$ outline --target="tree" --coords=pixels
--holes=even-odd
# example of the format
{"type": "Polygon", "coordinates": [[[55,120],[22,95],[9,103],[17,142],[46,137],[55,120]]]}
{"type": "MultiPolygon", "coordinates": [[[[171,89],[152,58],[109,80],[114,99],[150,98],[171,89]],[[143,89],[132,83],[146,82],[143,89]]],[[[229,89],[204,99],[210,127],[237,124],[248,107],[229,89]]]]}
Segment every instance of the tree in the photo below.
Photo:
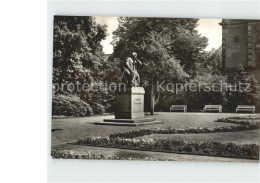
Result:
{"type": "Polygon", "coordinates": [[[143,81],[149,81],[149,86],[145,88],[150,92],[151,113],[153,113],[154,105],[159,101],[159,97],[162,93],[167,95],[167,92],[162,92],[157,90],[156,84],[163,82],[162,86],[164,86],[170,82],[184,82],[193,71],[194,64],[199,54],[207,45],[207,39],[198,34],[196,30],[198,19],[181,19],[159,18],[143,18],[121,17],[120,16],[118,29],[113,34],[115,35],[113,43],[114,47],[114,52],[111,57],[111,60],[116,59],[124,60],[130,54],[134,51],[138,53],[140,59],[144,64],[139,73],[143,81]],[[157,100],[154,99],[154,94],[157,94],[157,100]]]}
{"type": "Polygon", "coordinates": [[[207,104],[220,105],[225,105],[227,101],[226,93],[227,87],[227,77],[222,75],[218,72],[217,72],[215,67],[210,64],[200,63],[196,63],[195,68],[196,72],[187,84],[189,86],[188,89],[184,94],[184,98],[186,99],[186,104],[188,104],[190,110],[195,110],[202,109],[203,106],[207,104]],[[196,89],[194,91],[194,87],[195,85],[196,89]]]}
{"type": "Polygon", "coordinates": [[[229,88],[228,95],[229,107],[231,108],[235,108],[237,104],[238,105],[244,105],[246,104],[251,105],[255,105],[259,106],[260,104],[260,87],[259,83],[255,80],[254,76],[249,74],[244,68],[241,64],[238,69],[236,74],[233,79],[232,87],[229,88]]]}
{"type": "Polygon", "coordinates": [[[100,44],[101,40],[105,38],[106,34],[106,27],[96,24],[94,18],[92,17],[66,16],[55,16],[54,23],[53,63],[53,82],[56,83],[61,84],[80,82],[86,82],[90,83],[92,81],[100,75],[100,69],[105,61],[103,58],[102,47],[100,44]]]}
{"type": "Polygon", "coordinates": [[[198,55],[197,60],[196,62],[201,64],[200,66],[204,68],[211,67],[213,73],[221,73],[222,67],[222,50],[220,46],[218,49],[213,49],[209,51],[203,51],[199,54],[198,55]]]}
{"type": "Polygon", "coordinates": [[[141,68],[140,74],[143,79],[141,80],[148,82],[148,85],[146,89],[149,93],[150,90],[150,111],[153,115],[155,105],[158,103],[161,94],[166,94],[167,90],[163,88],[169,83],[183,82],[185,80],[189,77],[187,73],[182,69],[184,68],[180,65],[180,61],[176,59],[170,55],[167,49],[168,44],[168,35],[157,34],[156,32],[152,31],[144,41],[143,45],[141,45],[142,49],[147,53],[145,58],[147,59],[143,60],[144,66],[142,70],[141,68]],[[157,99],[155,99],[155,94],[157,94],[157,99]]]}
{"type": "Polygon", "coordinates": [[[117,30],[113,32],[114,36],[114,42],[113,40],[114,50],[113,57],[123,59],[127,56],[132,52],[135,51],[140,54],[140,56],[145,58],[145,55],[140,47],[144,42],[144,41],[152,31],[158,34],[160,33],[168,36],[168,44],[167,49],[170,55],[175,57],[176,59],[180,60],[181,64],[185,66],[184,70],[192,73],[193,65],[195,63],[197,56],[207,45],[207,38],[200,35],[195,28],[198,26],[198,19],[184,19],[178,18],[174,19],[170,18],[143,18],[123,17],[119,17],[119,25],[117,30]]]}
{"type": "Polygon", "coordinates": [[[104,54],[100,43],[106,36],[106,26],[104,26],[97,24],[94,17],[68,16],[55,16],[54,21],[53,63],[53,84],[61,89],[53,93],[56,94],[71,95],[71,94],[79,96],[81,100],[88,102],[92,107],[94,106],[100,108],[95,111],[102,110],[99,104],[103,104],[107,94],[105,91],[95,90],[83,90],[83,85],[88,84],[88,86],[96,82],[103,81],[103,79],[106,74],[106,69],[109,64],[104,58],[104,54]],[[69,83],[73,84],[73,88],[68,89],[69,83]],[[80,89],[75,89],[75,85],[80,87],[80,89]],[[63,90],[61,90],[62,85],[65,86],[63,90]]]}

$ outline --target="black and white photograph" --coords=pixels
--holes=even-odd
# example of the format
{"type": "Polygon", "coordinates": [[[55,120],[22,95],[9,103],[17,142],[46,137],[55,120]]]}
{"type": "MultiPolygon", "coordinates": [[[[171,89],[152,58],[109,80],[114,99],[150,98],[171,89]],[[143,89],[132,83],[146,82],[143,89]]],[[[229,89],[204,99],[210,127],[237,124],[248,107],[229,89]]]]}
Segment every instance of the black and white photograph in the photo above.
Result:
{"type": "Polygon", "coordinates": [[[177,183],[188,182],[246,182],[260,183],[259,143],[260,138],[260,0],[134,0],[38,0],[28,1],[15,0],[0,2],[1,26],[0,32],[1,58],[1,103],[1,149],[0,154],[1,170],[0,183],[29,183],[122,182],[173,182],[177,183]]]}
{"type": "Polygon", "coordinates": [[[53,19],[52,101],[51,148],[51,155],[53,159],[77,159],[155,161],[229,162],[259,163],[260,79],[260,20],[248,19],[220,19],[160,17],[145,17],[77,16],[55,15],[53,19]]]}

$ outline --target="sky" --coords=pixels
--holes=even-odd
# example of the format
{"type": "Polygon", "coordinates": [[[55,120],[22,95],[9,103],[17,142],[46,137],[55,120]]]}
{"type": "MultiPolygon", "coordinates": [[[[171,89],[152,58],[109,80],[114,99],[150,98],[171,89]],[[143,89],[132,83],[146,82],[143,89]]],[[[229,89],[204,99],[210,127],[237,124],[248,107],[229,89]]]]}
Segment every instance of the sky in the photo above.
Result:
{"type": "MultiPolygon", "coordinates": [[[[199,26],[195,29],[197,29],[199,33],[208,38],[208,45],[205,50],[208,51],[212,49],[213,48],[218,48],[221,46],[222,40],[222,30],[220,25],[219,24],[221,21],[221,19],[200,19],[198,23],[199,23],[199,26]]],[[[105,24],[107,25],[108,35],[105,40],[102,40],[101,44],[103,47],[103,51],[107,54],[111,54],[113,51],[113,46],[111,45],[112,39],[113,41],[113,36],[112,32],[116,30],[118,26],[118,22],[117,17],[95,17],[98,24],[105,24]]]]}

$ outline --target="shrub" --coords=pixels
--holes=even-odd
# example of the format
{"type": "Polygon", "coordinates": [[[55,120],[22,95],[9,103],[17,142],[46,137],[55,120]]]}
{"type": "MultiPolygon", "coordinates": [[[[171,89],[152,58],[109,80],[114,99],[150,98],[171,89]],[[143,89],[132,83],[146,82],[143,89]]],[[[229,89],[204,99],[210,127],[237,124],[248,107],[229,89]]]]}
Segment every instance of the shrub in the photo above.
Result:
{"type": "Polygon", "coordinates": [[[94,114],[102,114],[106,112],[105,107],[102,105],[97,103],[93,103],[92,105],[91,103],[91,107],[92,109],[94,114]]]}
{"type": "Polygon", "coordinates": [[[91,106],[87,103],[81,100],[79,97],[71,95],[68,96],[64,95],[54,95],[52,101],[52,113],[53,117],[54,115],[61,116],[59,115],[71,116],[75,116],[79,117],[92,115],[93,113],[91,106]]]}
{"type": "Polygon", "coordinates": [[[228,157],[244,158],[255,159],[259,159],[259,146],[255,144],[248,144],[240,145],[232,143],[209,142],[197,142],[189,141],[191,142],[182,141],[178,141],[170,139],[130,139],[120,138],[98,137],[94,138],[89,137],[80,139],[76,143],[82,145],[98,146],[105,147],[122,148],[136,150],[145,150],[159,152],[164,152],[185,153],[203,155],[219,156],[228,157]]]}

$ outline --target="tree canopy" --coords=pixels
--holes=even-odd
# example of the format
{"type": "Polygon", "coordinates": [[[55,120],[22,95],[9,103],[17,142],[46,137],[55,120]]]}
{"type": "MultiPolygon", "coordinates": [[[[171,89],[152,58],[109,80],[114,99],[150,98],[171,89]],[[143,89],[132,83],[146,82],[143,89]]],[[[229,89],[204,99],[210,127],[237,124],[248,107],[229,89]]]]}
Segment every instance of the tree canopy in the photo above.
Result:
{"type": "MultiPolygon", "coordinates": [[[[113,32],[114,36],[113,46],[114,44],[114,52],[111,57],[111,60],[115,59],[119,59],[123,62],[126,57],[133,52],[137,52],[139,59],[144,63],[139,73],[141,77],[141,81],[148,81],[149,85],[148,88],[151,93],[151,98],[156,92],[159,96],[161,92],[154,85],[163,82],[167,83],[172,82],[185,82],[194,72],[194,65],[202,51],[207,45],[207,38],[201,36],[196,29],[198,25],[198,19],[184,19],[178,18],[174,19],[170,18],[145,18],[125,17],[121,17],[118,19],[119,25],[117,30],[113,32]]],[[[158,101],[159,97],[154,102],[158,101]]]]}
{"type": "Polygon", "coordinates": [[[181,64],[185,66],[185,70],[188,71],[192,68],[193,64],[196,60],[197,56],[207,45],[207,38],[200,35],[196,29],[198,25],[198,19],[168,18],[145,18],[125,17],[121,17],[117,20],[119,21],[119,25],[117,30],[113,32],[114,36],[114,42],[113,40],[114,50],[113,57],[123,59],[132,52],[135,51],[139,53],[140,57],[145,59],[148,57],[148,53],[146,51],[147,39],[152,32],[155,34],[159,34],[162,36],[167,36],[167,45],[164,46],[170,56],[174,56],[176,59],[180,60],[181,64]]]}
{"type": "MultiPolygon", "coordinates": [[[[54,30],[53,37],[54,35],[53,50],[53,83],[55,86],[59,85],[59,90],[54,90],[54,95],[65,95],[69,96],[76,95],[82,100],[90,104],[94,113],[99,113],[104,112],[104,106],[111,104],[111,100],[114,98],[110,92],[99,86],[97,84],[108,81],[112,78],[113,79],[112,75],[116,75],[116,68],[112,72],[112,67],[108,61],[104,57],[101,42],[107,35],[106,30],[106,26],[97,24],[94,17],[80,16],[55,16],[54,21],[54,30]],[[69,88],[69,84],[73,84],[73,88],[69,88]]],[[[65,100],[68,101],[79,101],[77,100],[65,100]]]]}
{"type": "MultiPolygon", "coordinates": [[[[205,104],[220,104],[224,105],[228,103],[229,106],[237,104],[238,100],[249,103],[259,100],[259,86],[253,78],[248,76],[242,68],[234,80],[237,81],[245,81],[251,83],[250,93],[218,91],[209,91],[206,86],[215,85],[220,88],[228,79],[221,74],[222,66],[222,57],[221,48],[209,51],[205,51],[208,40],[198,33],[196,29],[198,25],[198,19],[180,18],[150,18],[120,17],[118,27],[113,33],[113,41],[114,51],[107,61],[102,49],[101,41],[106,38],[107,34],[106,25],[101,25],[97,24],[94,17],[72,16],[55,16],[54,20],[53,63],[53,83],[58,85],[77,84],[87,84],[91,85],[101,83],[111,84],[120,82],[122,72],[120,72],[127,57],[134,52],[137,52],[138,58],[143,64],[138,69],[141,79],[141,86],[144,86],[148,95],[150,101],[147,105],[151,106],[151,110],[158,101],[156,110],[167,110],[170,105],[175,104],[188,104],[190,108],[195,110],[200,108],[205,104]],[[179,92],[178,95],[172,91],[158,90],[158,84],[163,88],[167,88],[169,83],[175,84],[202,85],[197,92],[179,92]]],[[[57,102],[56,108],[61,109],[60,105],[64,105],[65,114],[72,113],[74,110],[66,111],[68,107],[73,109],[75,101],[81,108],[82,115],[93,113],[102,113],[110,107],[110,111],[115,111],[115,91],[106,90],[106,86],[100,86],[96,85],[93,90],[87,91],[79,90],[69,91],[65,89],[54,92],[56,98],[64,102],[57,102]]],[[[56,112],[60,114],[61,110],[56,112]]]]}
{"type": "Polygon", "coordinates": [[[95,19],[92,17],[70,16],[55,16],[54,20],[54,24],[53,63],[53,83],[63,84],[80,82],[83,83],[90,83],[94,80],[98,78],[102,75],[102,67],[107,63],[103,58],[102,46],[100,44],[101,40],[106,37],[106,27],[95,23],[95,19]]]}

